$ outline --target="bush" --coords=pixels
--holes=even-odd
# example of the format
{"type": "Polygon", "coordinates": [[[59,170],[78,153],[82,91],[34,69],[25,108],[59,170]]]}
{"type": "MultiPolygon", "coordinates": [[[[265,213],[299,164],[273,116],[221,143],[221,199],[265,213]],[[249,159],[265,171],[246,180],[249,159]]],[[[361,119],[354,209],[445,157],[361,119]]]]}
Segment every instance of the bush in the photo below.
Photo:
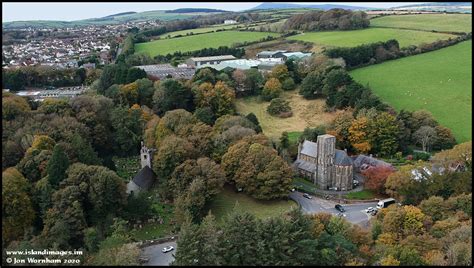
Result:
{"type": "Polygon", "coordinates": [[[267,108],[267,112],[272,115],[284,118],[291,117],[292,115],[291,106],[290,108],[289,102],[281,98],[276,98],[272,100],[270,104],[267,108]]]}
{"type": "Polygon", "coordinates": [[[413,160],[417,161],[418,160],[428,161],[431,155],[428,153],[419,152],[415,152],[413,155],[413,160]]]}
{"type": "Polygon", "coordinates": [[[282,83],[282,89],[285,90],[290,90],[294,89],[296,85],[293,79],[292,78],[289,78],[285,79],[282,83]]]}

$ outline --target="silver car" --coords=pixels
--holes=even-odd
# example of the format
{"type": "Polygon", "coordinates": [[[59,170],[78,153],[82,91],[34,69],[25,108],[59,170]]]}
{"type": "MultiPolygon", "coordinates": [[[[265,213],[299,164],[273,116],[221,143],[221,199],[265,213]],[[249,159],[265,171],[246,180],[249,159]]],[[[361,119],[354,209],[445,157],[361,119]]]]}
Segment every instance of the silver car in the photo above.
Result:
{"type": "Polygon", "coordinates": [[[174,248],[173,246],[166,246],[168,247],[164,247],[162,250],[163,253],[166,253],[171,251],[175,249],[174,248]]]}

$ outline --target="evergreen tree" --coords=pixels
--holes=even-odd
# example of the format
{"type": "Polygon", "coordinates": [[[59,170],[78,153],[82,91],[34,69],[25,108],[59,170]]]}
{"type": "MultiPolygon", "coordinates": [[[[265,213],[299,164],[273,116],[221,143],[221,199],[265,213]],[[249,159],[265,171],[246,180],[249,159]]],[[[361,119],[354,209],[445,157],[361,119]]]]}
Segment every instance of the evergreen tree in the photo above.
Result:
{"type": "Polygon", "coordinates": [[[53,153],[48,163],[47,171],[50,184],[55,188],[57,188],[60,182],[65,179],[66,175],[66,171],[69,166],[69,160],[63,149],[61,145],[57,144],[53,149],[53,153]]]}
{"type": "Polygon", "coordinates": [[[77,161],[85,164],[94,165],[100,165],[101,161],[97,154],[89,143],[83,139],[80,135],[76,133],[73,137],[71,144],[73,150],[77,159],[77,161]]]}

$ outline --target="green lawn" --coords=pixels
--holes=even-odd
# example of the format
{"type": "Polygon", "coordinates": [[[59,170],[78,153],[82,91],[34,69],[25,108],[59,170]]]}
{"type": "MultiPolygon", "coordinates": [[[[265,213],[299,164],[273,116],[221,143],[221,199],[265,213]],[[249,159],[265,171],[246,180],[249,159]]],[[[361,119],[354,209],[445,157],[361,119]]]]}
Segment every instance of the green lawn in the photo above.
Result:
{"type": "Polygon", "coordinates": [[[472,31],[472,14],[419,14],[417,15],[402,15],[386,16],[373,19],[369,22],[371,26],[394,27],[426,30],[468,32],[472,31]]]}
{"type": "Polygon", "coordinates": [[[315,184],[311,182],[307,179],[298,177],[293,179],[293,184],[297,190],[301,190],[302,189],[306,191],[304,192],[309,192],[313,193],[318,189],[316,184],[315,184]]]}
{"type": "Polygon", "coordinates": [[[351,74],[353,78],[364,85],[369,84],[370,88],[385,101],[398,110],[403,109],[414,111],[414,110],[425,109],[432,113],[439,123],[451,129],[458,142],[464,142],[472,139],[471,123],[472,119],[472,73],[472,41],[469,40],[452,46],[435,51],[391,61],[354,70],[351,74]]]}
{"type": "Polygon", "coordinates": [[[291,143],[297,143],[300,136],[301,136],[302,132],[298,131],[294,131],[292,132],[288,132],[288,136],[290,144],[291,143]]]}
{"type": "Polygon", "coordinates": [[[348,199],[357,199],[361,200],[368,199],[373,199],[377,197],[371,190],[365,189],[361,191],[348,193],[345,197],[348,199]]]}
{"type": "Polygon", "coordinates": [[[267,37],[268,36],[278,36],[278,34],[265,32],[226,31],[223,31],[221,32],[216,32],[170,39],[165,39],[144,43],[139,43],[135,45],[135,49],[136,53],[146,53],[153,57],[157,55],[164,55],[178,51],[184,52],[200,50],[206,48],[216,48],[220,46],[230,46],[235,43],[242,43],[246,41],[250,42],[259,40],[267,37]]]}
{"type": "Polygon", "coordinates": [[[254,199],[244,193],[237,193],[227,185],[212,201],[210,205],[211,213],[215,216],[217,220],[222,220],[224,216],[233,210],[237,202],[238,204],[236,208],[242,211],[250,212],[258,218],[262,219],[280,215],[285,212],[290,210],[297,205],[293,200],[281,200],[263,201],[254,199]]]}
{"type": "Polygon", "coordinates": [[[418,31],[384,28],[369,28],[367,29],[348,31],[309,32],[294,36],[289,37],[288,39],[305,41],[314,43],[318,45],[342,47],[351,47],[381,41],[386,41],[390,39],[396,39],[402,48],[411,45],[418,45],[422,43],[431,43],[437,40],[446,39],[450,37],[456,37],[453,35],[418,31]]]}
{"type": "Polygon", "coordinates": [[[220,29],[229,29],[242,26],[244,24],[233,24],[229,25],[217,25],[212,27],[208,27],[192,29],[171,32],[160,35],[160,38],[164,38],[168,37],[168,35],[172,37],[179,35],[185,35],[192,32],[193,34],[200,33],[213,32],[220,29]]]}

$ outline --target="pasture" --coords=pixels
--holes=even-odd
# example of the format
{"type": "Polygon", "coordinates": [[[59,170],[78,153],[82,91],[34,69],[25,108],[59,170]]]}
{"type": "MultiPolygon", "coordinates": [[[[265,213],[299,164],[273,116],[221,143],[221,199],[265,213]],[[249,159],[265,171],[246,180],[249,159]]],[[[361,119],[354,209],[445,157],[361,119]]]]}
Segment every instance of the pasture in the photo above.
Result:
{"type": "Polygon", "coordinates": [[[464,142],[472,139],[472,133],[471,129],[472,123],[472,73],[472,41],[468,40],[453,46],[430,52],[386,62],[354,70],[350,73],[354,79],[364,85],[368,84],[373,91],[385,101],[398,110],[404,109],[412,111],[422,109],[430,111],[440,124],[451,129],[458,142],[464,142]]]}
{"type": "Polygon", "coordinates": [[[374,27],[385,27],[404,28],[424,30],[430,31],[433,30],[440,31],[463,32],[472,32],[472,14],[420,14],[418,15],[397,15],[380,17],[370,20],[370,25],[374,27]]]}
{"type": "Polygon", "coordinates": [[[396,39],[402,48],[411,45],[418,45],[424,43],[431,43],[438,40],[447,39],[450,37],[455,37],[454,35],[408,30],[385,28],[367,28],[367,29],[347,31],[308,32],[289,37],[290,40],[298,40],[315,43],[316,45],[342,47],[352,47],[364,44],[372,43],[380,41],[386,41],[390,39],[396,39]]]}
{"type": "Polygon", "coordinates": [[[217,220],[221,221],[222,219],[234,209],[247,212],[254,214],[257,218],[264,219],[270,217],[278,216],[298,206],[293,200],[268,200],[270,201],[257,200],[243,193],[238,193],[226,185],[221,192],[214,197],[210,204],[210,210],[217,220]]]}
{"type": "Polygon", "coordinates": [[[157,55],[165,55],[169,53],[173,53],[179,51],[183,52],[194,51],[206,48],[216,48],[220,46],[230,46],[235,43],[239,43],[257,41],[268,36],[278,36],[278,34],[265,32],[227,31],[220,32],[216,32],[190,36],[168,39],[163,39],[150,42],[136,44],[135,49],[136,53],[145,53],[153,57],[157,55]]]}
{"type": "MultiPolygon", "coordinates": [[[[315,127],[322,124],[326,124],[334,120],[335,114],[325,112],[325,100],[321,99],[309,100],[304,99],[301,95],[299,95],[297,90],[292,91],[285,91],[281,97],[289,102],[293,112],[293,116],[286,118],[282,118],[271,116],[266,110],[270,102],[261,101],[258,97],[255,96],[237,99],[236,104],[237,112],[246,115],[251,112],[256,115],[262,128],[264,134],[273,139],[279,139],[282,132],[286,131],[290,133],[302,131],[307,127],[315,127]]],[[[296,139],[296,135],[292,134],[292,139],[296,139]]]]}

